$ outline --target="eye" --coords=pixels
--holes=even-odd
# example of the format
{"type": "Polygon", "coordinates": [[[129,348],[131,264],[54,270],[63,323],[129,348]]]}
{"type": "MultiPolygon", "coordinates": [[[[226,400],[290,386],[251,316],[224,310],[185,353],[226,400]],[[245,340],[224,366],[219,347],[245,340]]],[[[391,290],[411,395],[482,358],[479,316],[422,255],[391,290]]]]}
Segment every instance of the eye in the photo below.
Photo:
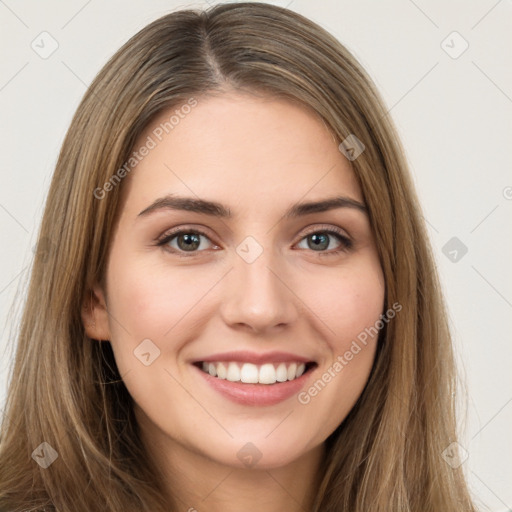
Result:
{"type": "Polygon", "coordinates": [[[307,245],[306,249],[310,249],[322,256],[336,255],[343,251],[348,251],[353,247],[353,243],[351,239],[339,229],[329,226],[328,228],[322,229],[317,228],[309,233],[300,241],[305,240],[307,245]],[[323,249],[328,249],[330,245],[330,239],[333,237],[339,241],[339,246],[327,252],[323,249]]]}
{"type": "MultiPolygon", "coordinates": [[[[320,256],[328,256],[338,254],[343,251],[346,252],[353,248],[353,242],[344,232],[330,225],[324,229],[320,226],[306,234],[301,240],[301,244],[305,239],[307,245],[306,249],[310,249],[315,252],[320,256]],[[329,251],[324,250],[329,248],[332,238],[337,239],[339,246],[329,251]]],[[[179,228],[163,235],[163,237],[157,241],[157,246],[162,246],[164,249],[181,257],[193,256],[197,253],[207,248],[202,241],[203,238],[211,243],[215,249],[220,247],[213,244],[207,234],[200,230],[188,228],[179,228]]]]}
{"type": "Polygon", "coordinates": [[[195,253],[200,247],[204,248],[201,243],[201,238],[209,239],[205,233],[199,230],[191,229],[179,229],[167,234],[161,239],[157,243],[158,246],[165,246],[165,248],[171,252],[176,253],[180,256],[187,256],[182,252],[195,253]],[[173,244],[176,242],[177,246],[173,244]]]}

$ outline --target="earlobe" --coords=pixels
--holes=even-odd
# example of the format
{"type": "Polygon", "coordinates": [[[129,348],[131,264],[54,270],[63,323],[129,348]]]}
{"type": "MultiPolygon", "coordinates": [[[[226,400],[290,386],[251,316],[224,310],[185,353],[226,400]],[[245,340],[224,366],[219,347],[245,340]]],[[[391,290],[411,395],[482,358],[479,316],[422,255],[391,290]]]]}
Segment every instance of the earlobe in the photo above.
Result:
{"type": "Polygon", "coordinates": [[[107,307],[104,293],[100,286],[97,284],[86,292],[82,305],[81,316],[85,332],[90,339],[103,340],[110,340],[110,336],[107,307]]]}

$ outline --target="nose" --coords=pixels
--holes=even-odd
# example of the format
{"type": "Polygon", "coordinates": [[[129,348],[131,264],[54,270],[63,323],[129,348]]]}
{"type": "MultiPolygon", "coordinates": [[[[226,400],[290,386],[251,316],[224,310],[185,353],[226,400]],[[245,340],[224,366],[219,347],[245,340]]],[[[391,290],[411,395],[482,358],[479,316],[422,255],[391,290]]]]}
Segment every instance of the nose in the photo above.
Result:
{"type": "Polygon", "coordinates": [[[224,322],[232,328],[249,330],[258,333],[269,333],[293,323],[299,316],[300,299],[293,290],[293,284],[289,275],[284,269],[284,265],[279,263],[272,257],[271,250],[264,250],[260,256],[253,262],[249,263],[237,255],[234,259],[234,267],[227,276],[224,291],[225,297],[222,303],[221,311],[224,322]]]}

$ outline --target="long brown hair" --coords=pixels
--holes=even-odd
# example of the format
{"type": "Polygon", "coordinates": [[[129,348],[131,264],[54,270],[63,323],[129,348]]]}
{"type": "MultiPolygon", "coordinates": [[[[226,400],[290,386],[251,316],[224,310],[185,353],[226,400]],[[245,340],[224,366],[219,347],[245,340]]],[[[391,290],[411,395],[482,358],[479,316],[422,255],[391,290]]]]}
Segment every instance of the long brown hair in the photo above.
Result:
{"type": "Polygon", "coordinates": [[[367,386],[353,410],[326,442],[327,456],[321,469],[323,477],[312,509],[316,512],[363,512],[372,511],[446,512],[475,511],[460,467],[452,468],[441,455],[456,438],[454,401],[455,367],[446,313],[424,224],[397,134],[373,82],[345,47],[318,25],[287,9],[261,3],[219,4],[205,11],[181,10],[159,18],[131,38],[99,72],[79,105],[62,146],[47,199],[17,343],[0,438],[0,503],[10,511],[58,510],[62,512],[101,510],[112,512],[168,510],[154,467],[142,448],[130,398],[118,372],[109,342],[101,343],[86,337],[80,311],[94,282],[104,282],[106,258],[116,217],[122,181],[108,188],[108,195],[101,200],[98,192],[128,160],[135,141],[156,114],[213,92],[244,90],[292,100],[315,110],[339,143],[353,133],[365,146],[364,152],[351,163],[364,195],[385,278],[386,308],[398,302],[404,309],[381,331],[375,362],[367,386]],[[52,447],[59,456],[46,470],[36,463],[37,456],[48,459],[52,447]]]}

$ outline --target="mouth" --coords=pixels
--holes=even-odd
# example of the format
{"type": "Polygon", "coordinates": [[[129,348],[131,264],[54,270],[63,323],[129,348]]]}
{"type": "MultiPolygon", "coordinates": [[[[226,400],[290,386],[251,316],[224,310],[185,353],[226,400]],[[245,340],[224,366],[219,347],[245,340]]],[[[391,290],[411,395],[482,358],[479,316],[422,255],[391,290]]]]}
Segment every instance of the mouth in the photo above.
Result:
{"type": "Polygon", "coordinates": [[[198,361],[193,363],[198,369],[214,378],[235,383],[270,385],[278,385],[290,381],[294,381],[311,372],[317,367],[317,363],[312,361],[308,362],[296,361],[256,364],[238,361],[198,361]]]}
{"type": "Polygon", "coordinates": [[[244,406],[254,406],[263,407],[275,405],[290,400],[299,393],[313,377],[314,372],[319,366],[317,362],[302,355],[279,351],[262,352],[258,353],[245,350],[232,351],[214,354],[191,361],[196,374],[203,383],[219,395],[231,401],[244,406]]]}

